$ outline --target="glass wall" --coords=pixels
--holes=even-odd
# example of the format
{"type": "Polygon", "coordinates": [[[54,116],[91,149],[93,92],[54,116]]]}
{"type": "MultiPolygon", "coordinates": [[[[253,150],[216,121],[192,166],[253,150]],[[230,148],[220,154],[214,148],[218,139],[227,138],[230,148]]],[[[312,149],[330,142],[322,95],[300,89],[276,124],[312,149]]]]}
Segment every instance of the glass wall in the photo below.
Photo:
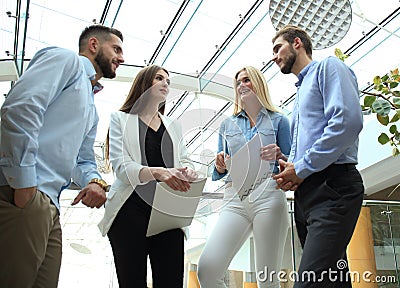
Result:
{"type": "Polygon", "coordinates": [[[381,281],[379,281],[378,287],[392,288],[396,287],[400,287],[399,269],[400,253],[400,203],[396,202],[385,202],[367,201],[366,206],[370,208],[372,226],[372,230],[377,271],[377,275],[381,281]]]}

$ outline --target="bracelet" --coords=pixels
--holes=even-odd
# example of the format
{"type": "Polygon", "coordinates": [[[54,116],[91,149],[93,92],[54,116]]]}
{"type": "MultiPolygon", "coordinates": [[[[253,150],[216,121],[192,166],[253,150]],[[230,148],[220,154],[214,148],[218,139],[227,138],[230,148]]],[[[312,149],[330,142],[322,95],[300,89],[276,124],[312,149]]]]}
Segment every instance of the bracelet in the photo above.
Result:
{"type": "Polygon", "coordinates": [[[109,186],[103,179],[96,178],[94,178],[90,180],[88,184],[94,183],[98,185],[106,192],[108,192],[110,188],[110,184],[109,186]]]}

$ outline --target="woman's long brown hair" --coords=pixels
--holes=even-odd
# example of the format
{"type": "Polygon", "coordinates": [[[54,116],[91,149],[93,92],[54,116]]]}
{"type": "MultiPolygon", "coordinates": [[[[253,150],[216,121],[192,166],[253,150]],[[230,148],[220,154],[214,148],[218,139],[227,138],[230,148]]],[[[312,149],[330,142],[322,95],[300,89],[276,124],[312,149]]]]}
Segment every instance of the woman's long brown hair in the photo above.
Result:
{"type": "MultiPolygon", "coordinates": [[[[146,67],[145,67],[139,71],[134,80],[130,90],[124,103],[119,110],[123,112],[132,114],[136,114],[144,108],[145,102],[142,97],[146,95],[153,84],[153,81],[158,71],[162,70],[169,75],[169,72],[164,68],[160,66],[156,65],[151,65],[146,67]]],[[[107,168],[111,170],[111,164],[109,158],[109,128],[108,130],[105,143],[105,160],[107,168]]],[[[165,110],[165,103],[161,103],[159,110],[160,114],[164,114],[165,110]]]]}

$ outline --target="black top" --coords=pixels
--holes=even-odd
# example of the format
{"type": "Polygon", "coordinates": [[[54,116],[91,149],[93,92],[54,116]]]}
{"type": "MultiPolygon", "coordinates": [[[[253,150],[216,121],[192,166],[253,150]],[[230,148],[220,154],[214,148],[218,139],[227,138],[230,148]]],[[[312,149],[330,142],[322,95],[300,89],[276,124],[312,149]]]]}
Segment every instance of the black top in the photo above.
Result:
{"type": "MultiPolygon", "coordinates": [[[[162,121],[161,124],[157,131],[155,131],[139,119],[139,139],[141,155],[141,164],[145,166],[171,168],[174,166],[173,155],[173,146],[172,141],[162,121]]],[[[134,195],[136,194],[149,205],[151,206],[153,201],[156,185],[156,181],[151,181],[146,184],[136,186],[134,195]]]]}
{"type": "Polygon", "coordinates": [[[143,139],[143,135],[145,135],[145,140],[140,142],[141,147],[141,151],[143,151],[143,147],[145,147],[145,156],[142,152],[142,165],[146,165],[150,167],[158,167],[173,168],[173,157],[172,142],[166,129],[162,121],[161,124],[157,131],[155,131],[140,120],[139,123],[139,132],[141,140],[143,139]]]}

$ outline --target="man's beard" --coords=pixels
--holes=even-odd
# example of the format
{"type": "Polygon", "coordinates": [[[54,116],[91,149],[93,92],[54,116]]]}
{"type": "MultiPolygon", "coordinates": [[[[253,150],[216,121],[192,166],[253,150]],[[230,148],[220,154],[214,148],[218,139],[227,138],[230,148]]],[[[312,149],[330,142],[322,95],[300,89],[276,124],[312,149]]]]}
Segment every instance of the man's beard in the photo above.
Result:
{"type": "Polygon", "coordinates": [[[290,54],[285,60],[285,62],[282,68],[281,67],[281,72],[284,74],[290,74],[293,66],[295,62],[297,57],[295,52],[293,48],[293,47],[290,46],[290,54]]]}
{"type": "Polygon", "coordinates": [[[112,79],[116,77],[116,73],[112,70],[112,67],[110,61],[105,57],[102,49],[101,48],[98,54],[95,58],[94,61],[96,62],[100,69],[102,73],[104,78],[107,78],[112,79]]]}

